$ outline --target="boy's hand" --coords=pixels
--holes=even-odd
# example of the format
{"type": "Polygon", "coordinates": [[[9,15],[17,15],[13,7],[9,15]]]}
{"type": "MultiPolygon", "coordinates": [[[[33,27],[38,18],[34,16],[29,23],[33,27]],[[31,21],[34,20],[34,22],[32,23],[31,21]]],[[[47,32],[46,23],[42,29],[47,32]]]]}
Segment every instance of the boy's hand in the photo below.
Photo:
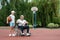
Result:
{"type": "Polygon", "coordinates": [[[9,15],[7,18],[7,23],[6,21],[7,25],[9,23],[8,20],[9,15]]]}
{"type": "Polygon", "coordinates": [[[8,22],[7,23],[8,25],[8,22]]]}

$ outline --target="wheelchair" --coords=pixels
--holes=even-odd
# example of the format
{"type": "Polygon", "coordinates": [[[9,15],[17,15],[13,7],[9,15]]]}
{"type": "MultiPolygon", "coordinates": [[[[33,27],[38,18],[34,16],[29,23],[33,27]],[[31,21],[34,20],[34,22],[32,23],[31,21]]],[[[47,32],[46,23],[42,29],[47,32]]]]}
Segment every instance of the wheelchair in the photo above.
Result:
{"type": "MultiPolygon", "coordinates": [[[[22,31],[21,30],[22,30],[18,25],[17,23],[15,27],[16,36],[31,36],[31,33],[28,34],[30,35],[26,35],[26,30],[24,28],[23,30],[25,31],[23,31],[25,34],[22,34],[22,31]]],[[[28,26],[28,24],[25,24],[25,26],[28,26]]]]}

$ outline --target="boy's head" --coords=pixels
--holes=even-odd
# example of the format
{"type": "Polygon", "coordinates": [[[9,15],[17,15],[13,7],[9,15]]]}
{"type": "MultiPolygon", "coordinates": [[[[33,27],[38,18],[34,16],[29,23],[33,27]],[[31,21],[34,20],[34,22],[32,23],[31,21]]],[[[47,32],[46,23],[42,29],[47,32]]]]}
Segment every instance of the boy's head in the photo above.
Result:
{"type": "Polygon", "coordinates": [[[11,14],[14,15],[15,13],[15,11],[11,11],[11,14]]]}

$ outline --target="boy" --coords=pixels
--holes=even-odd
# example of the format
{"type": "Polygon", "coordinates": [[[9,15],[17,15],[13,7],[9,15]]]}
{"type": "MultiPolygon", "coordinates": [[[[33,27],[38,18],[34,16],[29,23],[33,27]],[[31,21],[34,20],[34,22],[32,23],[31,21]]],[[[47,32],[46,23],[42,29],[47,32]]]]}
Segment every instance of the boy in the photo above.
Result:
{"type": "Polygon", "coordinates": [[[11,11],[11,13],[7,18],[7,25],[9,23],[10,25],[10,32],[9,36],[15,36],[14,32],[15,20],[15,15],[14,17],[15,11],[11,11]],[[9,18],[11,18],[11,21],[9,22],[9,18]]]}

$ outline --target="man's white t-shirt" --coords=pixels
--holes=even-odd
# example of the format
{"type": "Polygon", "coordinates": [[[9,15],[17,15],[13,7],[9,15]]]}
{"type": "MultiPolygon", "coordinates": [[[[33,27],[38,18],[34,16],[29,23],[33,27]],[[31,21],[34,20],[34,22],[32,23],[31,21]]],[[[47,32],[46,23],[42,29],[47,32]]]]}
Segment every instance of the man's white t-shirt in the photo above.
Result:
{"type": "Polygon", "coordinates": [[[20,26],[24,26],[27,21],[25,20],[18,19],[17,22],[19,27],[20,26]]]}
{"type": "Polygon", "coordinates": [[[10,16],[12,20],[10,23],[15,23],[15,16],[14,15],[10,15],[10,16]]]}

